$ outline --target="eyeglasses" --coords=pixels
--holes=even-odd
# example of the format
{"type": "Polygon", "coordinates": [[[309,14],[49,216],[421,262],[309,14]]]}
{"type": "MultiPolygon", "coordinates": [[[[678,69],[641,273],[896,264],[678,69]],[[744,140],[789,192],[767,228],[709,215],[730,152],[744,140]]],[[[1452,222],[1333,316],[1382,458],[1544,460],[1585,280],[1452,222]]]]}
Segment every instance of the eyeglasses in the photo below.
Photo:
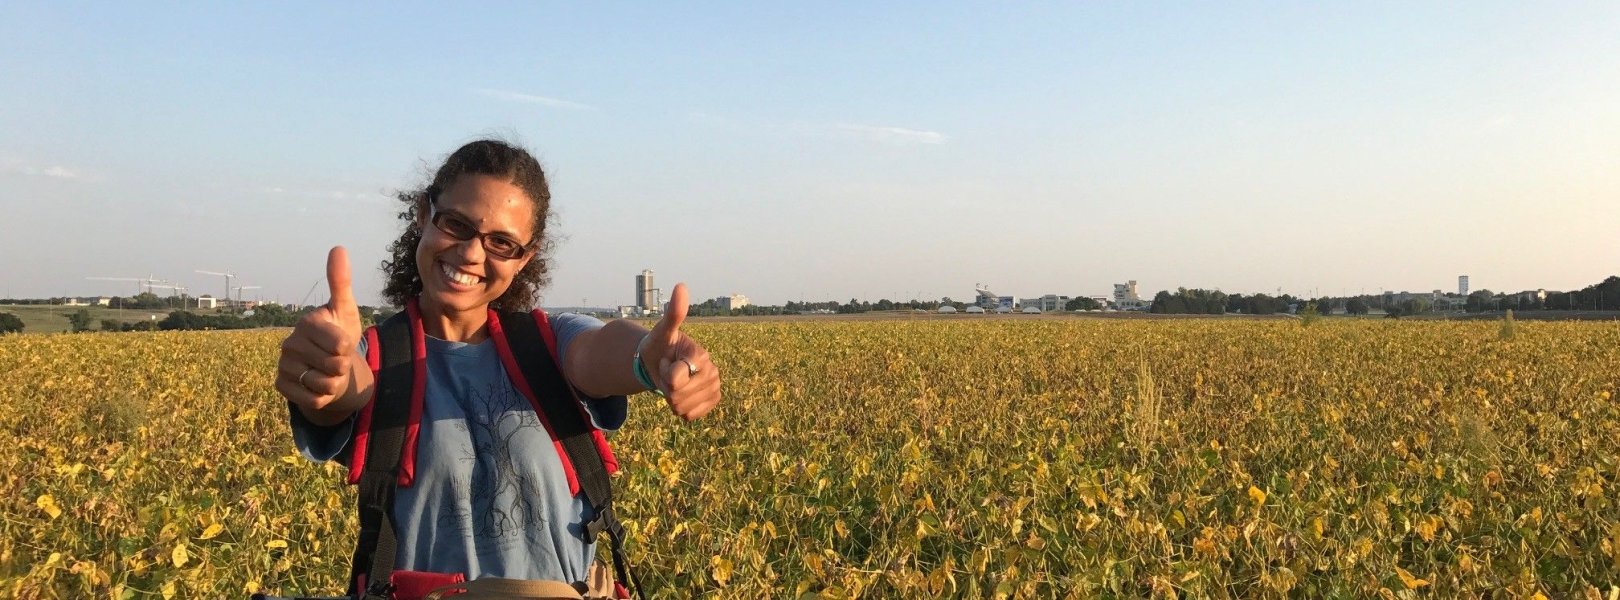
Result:
{"type": "Polygon", "coordinates": [[[437,229],[454,239],[461,241],[467,241],[478,237],[484,250],[491,255],[502,259],[513,260],[523,258],[530,250],[530,244],[522,244],[503,234],[496,233],[490,234],[482,233],[473,225],[454,213],[438,211],[436,207],[431,207],[431,222],[437,229]]]}

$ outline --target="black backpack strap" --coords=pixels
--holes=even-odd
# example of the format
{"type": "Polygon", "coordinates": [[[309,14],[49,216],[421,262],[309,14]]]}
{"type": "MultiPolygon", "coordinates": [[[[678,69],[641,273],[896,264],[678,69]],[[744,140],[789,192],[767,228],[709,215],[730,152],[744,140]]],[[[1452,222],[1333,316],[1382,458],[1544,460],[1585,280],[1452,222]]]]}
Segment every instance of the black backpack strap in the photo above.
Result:
{"type": "Polygon", "coordinates": [[[414,378],[412,359],[414,346],[408,312],[402,310],[377,326],[379,349],[379,372],[377,378],[366,455],[358,485],[358,509],[361,528],[352,563],[349,593],[355,598],[386,599],[397,551],[392,509],[405,435],[409,424],[409,414],[414,378]],[[366,589],[357,589],[363,575],[366,589]]]}
{"type": "Polygon", "coordinates": [[[557,438],[561,441],[580,487],[592,509],[594,519],[584,524],[586,541],[593,542],[605,531],[609,536],[615,571],[619,581],[630,585],[634,594],[640,596],[641,587],[624,551],[624,531],[613,510],[611,484],[605,464],[592,435],[594,428],[582,413],[576,393],[559,369],[546,344],[534,314],[522,312],[502,312],[498,316],[513,356],[540,405],[557,438]]]}

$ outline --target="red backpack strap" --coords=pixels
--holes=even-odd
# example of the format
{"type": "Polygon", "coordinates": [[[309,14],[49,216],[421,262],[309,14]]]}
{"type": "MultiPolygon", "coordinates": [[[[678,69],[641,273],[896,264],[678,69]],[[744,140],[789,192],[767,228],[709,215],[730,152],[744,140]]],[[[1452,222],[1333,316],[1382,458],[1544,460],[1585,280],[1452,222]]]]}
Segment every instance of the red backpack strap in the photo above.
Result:
{"type": "MultiPolygon", "coordinates": [[[[370,438],[370,428],[372,421],[372,414],[376,396],[376,387],[373,386],[373,396],[359,412],[352,436],[351,452],[347,482],[351,485],[357,485],[360,480],[360,475],[363,470],[370,438]]],[[[380,370],[380,348],[376,326],[365,329],[364,336],[367,343],[366,360],[375,382],[380,370]]]]}
{"type": "Polygon", "coordinates": [[[556,339],[544,311],[536,310],[529,314],[518,312],[490,315],[491,337],[496,339],[498,350],[515,385],[536,404],[536,410],[560,447],[560,457],[569,477],[570,489],[576,494],[583,494],[592,511],[592,517],[583,523],[584,539],[593,543],[605,531],[609,536],[616,573],[620,581],[629,581],[636,590],[641,589],[624,551],[624,531],[614,512],[610,474],[617,465],[602,433],[594,427],[576,389],[566,381],[556,348],[556,339]]]}
{"type": "Polygon", "coordinates": [[[417,305],[413,300],[402,311],[367,332],[368,364],[375,371],[374,396],[362,411],[356,424],[350,477],[357,485],[357,507],[360,529],[351,565],[350,595],[359,598],[386,598],[397,553],[397,539],[392,510],[396,489],[413,483],[417,440],[422,416],[426,377],[425,338],[417,305]]]}
{"type": "MultiPolygon", "coordinates": [[[[619,468],[616,458],[602,431],[594,426],[589,413],[585,408],[577,389],[569,384],[568,389],[575,406],[590,432],[594,443],[609,475],[617,473],[619,468]]],[[[542,309],[535,309],[531,314],[559,373],[563,372],[562,358],[558,348],[556,337],[548,316],[542,309]]]]}
{"type": "MultiPolygon", "coordinates": [[[[424,407],[427,369],[425,339],[418,306],[414,299],[407,303],[406,308],[380,325],[369,328],[364,333],[367,343],[367,361],[374,379],[373,397],[358,413],[352,440],[348,484],[358,485],[369,457],[374,435],[374,411],[380,400],[408,407],[400,449],[397,478],[398,485],[408,487],[413,485],[420,428],[424,407]],[[391,368],[393,384],[384,386],[384,364],[397,365],[391,368]],[[384,355],[385,338],[392,340],[388,354],[384,355]]],[[[393,459],[388,457],[387,461],[391,466],[393,459]]]]}
{"type": "MultiPolygon", "coordinates": [[[[534,388],[530,384],[530,379],[537,379],[525,375],[523,364],[515,355],[499,313],[491,309],[487,320],[490,338],[495,342],[498,355],[511,382],[517,390],[528,400],[553,443],[554,450],[558,455],[568,483],[571,494],[577,495],[580,490],[578,477],[569,454],[552,420],[550,412],[546,410],[534,388]]],[[[532,353],[532,342],[527,342],[521,331],[518,338],[521,349],[527,354],[532,353]]]]}

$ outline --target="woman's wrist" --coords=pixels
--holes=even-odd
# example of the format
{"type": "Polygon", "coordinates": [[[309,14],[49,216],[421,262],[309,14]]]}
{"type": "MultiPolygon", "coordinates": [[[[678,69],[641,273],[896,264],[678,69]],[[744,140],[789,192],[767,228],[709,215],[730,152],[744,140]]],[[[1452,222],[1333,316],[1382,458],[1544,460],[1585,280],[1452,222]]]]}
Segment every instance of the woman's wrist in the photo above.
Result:
{"type": "Polygon", "coordinates": [[[637,382],[647,390],[660,396],[664,396],[664,392],[656,386],[646,368],[642,353],[650,337],[650,333],[642,337],[638,344],[632,360],[632,369],[637,382]]]}

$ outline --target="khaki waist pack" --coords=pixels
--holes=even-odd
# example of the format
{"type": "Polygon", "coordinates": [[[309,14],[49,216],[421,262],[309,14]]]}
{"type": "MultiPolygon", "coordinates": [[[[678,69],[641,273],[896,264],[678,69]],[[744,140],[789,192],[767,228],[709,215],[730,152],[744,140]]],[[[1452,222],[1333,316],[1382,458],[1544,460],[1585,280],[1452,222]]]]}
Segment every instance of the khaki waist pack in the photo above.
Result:
{"type": "Polygon", "coordinates": [[[592,565],[583,593],[574,586],[558,581],[519,580],[498,578],[481,578],[473,581],[459,582],[440,587],[428,593],[423,600],[607,600],[617,597],[612,577],[608,570],[599,563],[592,565]]]}

